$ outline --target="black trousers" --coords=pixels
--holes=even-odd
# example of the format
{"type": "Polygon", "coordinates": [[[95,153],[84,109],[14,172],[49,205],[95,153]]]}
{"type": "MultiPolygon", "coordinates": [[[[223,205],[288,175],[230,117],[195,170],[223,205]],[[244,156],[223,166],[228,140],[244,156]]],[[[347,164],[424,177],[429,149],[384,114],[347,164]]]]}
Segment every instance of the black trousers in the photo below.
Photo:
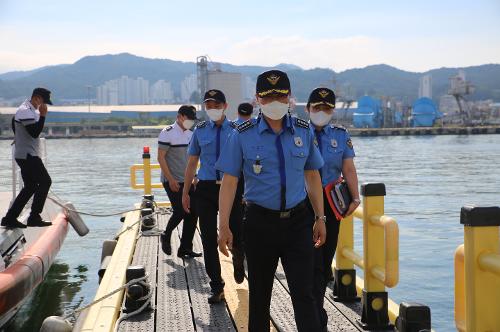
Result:
{"type": "MultiPolygon", "coordinates": [[[[339,233],[340,223],[336,218],[323,190],[324,209],[326,218],[326,227],[327,233],[326,242],[320,248],[314,249],[315,254],[314,257],[315,270],[314,281],[314,292],[319,313],[321,325],[326,326],[328,321],[328,317],[323,305],[327,286],[332,277],[332,264],[336,249],[339,233]]],[[[311,210],[312,212],[312,208],[309,204],[311,210]]]]}
{"type": "Polygon", "coordinates": [[[196,203],[193,198],[193,189],[190,190],[190,194],[192,203],[191,213],[185,212],[182,205],[182,194],[184,183],[179,183],[180,186],[179,191],[175,192],[170,189],[168,182],[163,182],[163,186],[170,200],[173,212],[167,224],[165,232],[169,234],[179,225],[182,220],[184,220],[180,245],[179,250],[188,251],[192,251],[192,243],[196,228],[197,218],[198,218],[195,205],[196,203]]]}
{"type": "Polygon", "coordinates": [[[313,294],[314,261],[313,232],[313,218],[308,208],[304,207],[291,214],[290,218],[282,219],[274,214],[266,213],[263,208],[255,205],[248,205],[245,210],[243,227],[245,251],[248,266],[249,302],[249,332],[269,331],[270,305],[273,283],[279,258],[282,263],[289,287],[298,331],[321,331],[315,298],[313,294]]]}
{"type": "MultiPolygon", "coordinates": [[[[220,185],[216,184],[215,181],[206,181],[200,180],[196,187],[195,193],[196,207],[198,212],[201,235],[204,254],[205,269],[210,279],[210,286],[213,292],[219,292],[223,290],[224,286],[224,282],[221,276],[221,268],[218,251],[218,243],[217,218],[219,206],[218,202],[220,185]]],[[[242,206],[241,200],[235,200],[230,216],[230,228],[233,235],[233,245],[238,247],[241,242],[242,206]]]]}
{"type": "Polygon", "coordinates": [[[7,218],[11,219],[17,218],[20,214],[30,198],[34,195],[31,210],[31,216],[36,216],[41,214],[52,182],[50,177],[41,159],[36,156],[32,156],[28,154],[27,159],[16,159],[16,163],[19,165],[24,185],[21,191],[20,191],[6,215],[7,218]]]}

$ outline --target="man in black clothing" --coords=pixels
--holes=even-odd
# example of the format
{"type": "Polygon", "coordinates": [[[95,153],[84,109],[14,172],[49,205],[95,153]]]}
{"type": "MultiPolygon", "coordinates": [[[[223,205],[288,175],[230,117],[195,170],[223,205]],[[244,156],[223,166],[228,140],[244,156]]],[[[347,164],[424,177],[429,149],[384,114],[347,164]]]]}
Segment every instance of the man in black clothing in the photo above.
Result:
{"type": "Polygon", "coordinates": [[[26,101],[21,104],[12,120],[12,125],[15,135],[15,150],[14,157],[21,170],[21,173],[24,185],[5,216],[1,222],[1,226],[8,228],[25,228],[28,226],[38,227],[51,226],[51,222],[43,221],[40,215],[46,200],[51,183],[51,179],[39,155],[39,137],[44,127],[45,118],[48,111],[47,104],[53,105],[50,98],[50,91],[44,88],[37,88],[33,90],[31,99],[26,101]],[[30,215],[27,221],[27,226],[16,220],[29,200],[34,194],[30,215]]]}

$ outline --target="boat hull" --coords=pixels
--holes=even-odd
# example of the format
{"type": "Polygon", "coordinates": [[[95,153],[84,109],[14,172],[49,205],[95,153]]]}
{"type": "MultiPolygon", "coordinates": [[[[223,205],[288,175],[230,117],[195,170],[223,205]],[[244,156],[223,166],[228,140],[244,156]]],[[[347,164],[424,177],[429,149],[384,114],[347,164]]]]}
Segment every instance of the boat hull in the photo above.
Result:
{"type": "Polygon", "coordinates": [[[68,232],[68,221],[66,217],[63,213],[59,213],[51,220],[53,225],[47,228],[39,234],[38,238],[31,244],[19,259],[4,270],[0,272],[0,327],[6,324],[16,313],[33,290],[43,281],[58,253],[68,232]]]}

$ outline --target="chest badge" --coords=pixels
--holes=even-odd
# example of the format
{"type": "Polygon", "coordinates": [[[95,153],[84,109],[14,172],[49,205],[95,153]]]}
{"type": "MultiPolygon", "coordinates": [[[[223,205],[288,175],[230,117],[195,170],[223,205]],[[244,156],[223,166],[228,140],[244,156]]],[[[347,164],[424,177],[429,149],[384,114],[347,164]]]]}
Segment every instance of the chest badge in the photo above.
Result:
{"type": "Polygon", "coordinates": [[[294,138],[294,142],[297,147],[301,147],[303,146],[303,142],[301,137],[299,136],[295,137],[294,138]]]}
{"type": "Polygon", "coordinates": [[[336,148],[338,145],[337,141],[334,139],[332,139],[331,142],[331,146],[334,148],[336,148]]]}
{"type": "Polygon", "coordinates": [[[256,160],[254,164],[251,166],[253,166],[253,170],[256,175],[260,174],[262,169],[262,165],[260,164],[260,160],[256,160]]]}
{"type": "Polygon", "coordinates": [[[318,141],[315,137],[313,142],[314,144],[314,145],[318,146],[318,141]]]}

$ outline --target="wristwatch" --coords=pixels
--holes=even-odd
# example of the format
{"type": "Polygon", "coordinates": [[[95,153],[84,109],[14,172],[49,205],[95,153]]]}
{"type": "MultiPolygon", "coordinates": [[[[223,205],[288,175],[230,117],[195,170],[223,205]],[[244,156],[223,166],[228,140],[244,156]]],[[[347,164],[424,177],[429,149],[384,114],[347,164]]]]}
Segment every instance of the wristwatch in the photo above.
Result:
{"type": "Polygon", "coordinates": [[[353,198],[353,202],[360,204],[361,202],[362,201],[358,198],[354,199],[353,198]]]}
{"type": "Polygon", "coordinates": [[[326,223],[326,216],[315,216],[314,220],[316,221],[321,220],[326,223]]]}

